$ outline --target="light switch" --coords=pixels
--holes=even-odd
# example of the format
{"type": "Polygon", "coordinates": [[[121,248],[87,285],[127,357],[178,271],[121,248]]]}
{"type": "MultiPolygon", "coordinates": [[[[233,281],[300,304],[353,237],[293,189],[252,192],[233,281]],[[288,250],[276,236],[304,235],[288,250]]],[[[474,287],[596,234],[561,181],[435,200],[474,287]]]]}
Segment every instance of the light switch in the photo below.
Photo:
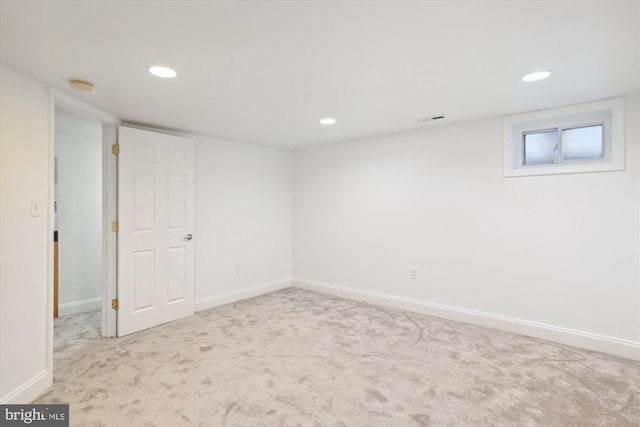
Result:
{"type": "Polygon", "coordinates": [[[38,200],[32,200],[31,203],[31,217],[39,217],[40,215],[40,201],[38,200]]]}

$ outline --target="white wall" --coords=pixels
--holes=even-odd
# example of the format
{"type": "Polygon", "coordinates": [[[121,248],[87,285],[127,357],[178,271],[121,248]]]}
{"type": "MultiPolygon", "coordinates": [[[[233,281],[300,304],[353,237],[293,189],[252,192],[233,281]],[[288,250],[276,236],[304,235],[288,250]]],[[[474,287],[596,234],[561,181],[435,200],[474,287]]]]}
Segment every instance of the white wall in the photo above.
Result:
{"type": "MultiPolygon", "coordinates": [[[[90,137],[61,134],[56,131],[55,140],[55,149],[58,167],[59,258],[59,312],[60,316],[86,311],[100,309],[102,290],[102,140],[90,137]]],[[[102,127],[99,122],[94,122],[99,135],[102,127]]]]}
{"type": "Polygon", "coordinates": [[[196,246],[196,311],[273,290],[289,286],[291,274],[291,191],[291,151],[193,136],[196,142],[195,192],[196,206],[194,242],[196,246]],[[240,265],[240,273],[235,273],[236,265],[240,265]]]}
{"type": "Polygon", "coordinates": [[[640,339],[639,248],[638,95],[626,98],[626,171],[514,178],[502,178],[502,122],[501,117],[411,132],[296,150],[294,157],[294,238],[293,249],[294,281],[302,286],[412,308],[440,315],[483,323],[604,350],[617,346],[620,354],[637,357],[640,339]],[[410,279],[411,268],[417,269],[417,280],[410,279]]]}
{"type": "Polygon", "coordinates": [[[49,184],[50,175],[49,152],[49,95],[46,87],[23,76],[0,64],[0,403],[26,403],[45,390],[52,380],[50,361],[51,337],[48,320],[52,315],[52,309],[49,305],[49,273],[47,259],[51,255],[52,237],[49,221],[49,184]],[[31,217],[31,200],[37,200],[40,204],[40,217],[31,217]]]}

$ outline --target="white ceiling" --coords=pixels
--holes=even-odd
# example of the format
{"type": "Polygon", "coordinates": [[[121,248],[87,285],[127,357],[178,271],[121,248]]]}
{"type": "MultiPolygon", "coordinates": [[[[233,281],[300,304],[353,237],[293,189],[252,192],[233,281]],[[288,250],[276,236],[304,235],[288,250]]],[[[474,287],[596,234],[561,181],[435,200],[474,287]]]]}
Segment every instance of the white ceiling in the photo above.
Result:
{"type": "Polygon", "coordinates": [[[177,1],[0,1],[0,62],[66,92],[126,122],[150,125],[225,139],[290,148],[421,128],[470,119],[536,110],[617,96],[639,90],[640,16],[639,0],[499,1],[177,1]],[[146,69],[153,64],[169,65],[180,73],[176,79],[164,80],[151,76],[146,69]],[[536,83],[522,83],[524,73],[541,69],[554,69],[551,79],[536,83]],[[74,92],[66,86],[69,78],[87,79],[96,85],[92,93],[74,92]],[[423,124],[417,119],[445,113],[448,119],[423,124]],[[319,118],[329,115],[338,118],[336,126],[320,126],[319,118]]]}

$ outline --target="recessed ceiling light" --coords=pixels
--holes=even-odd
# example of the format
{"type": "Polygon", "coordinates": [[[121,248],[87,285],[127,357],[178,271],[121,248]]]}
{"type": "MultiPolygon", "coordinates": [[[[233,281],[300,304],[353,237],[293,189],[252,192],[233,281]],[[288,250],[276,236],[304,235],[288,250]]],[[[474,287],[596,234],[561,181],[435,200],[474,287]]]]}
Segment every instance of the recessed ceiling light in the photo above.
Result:
{"type": "Polygon", "coordinates": [[[546,71],[539,71],[528,74],[522,77],[522,81],[529,82],[537,81],[545,79],[549,77],[552,73],[552,71],[548,70],[544,70],[546,71]]]}
{"type": "Polygon", "coordinates": [[[158,77],[165,78],[173,78],[177,76],[177,72],[174,70],[170,68],[162,66],[152,66],[149,68],[149,72],[154,75],[158,77]]]}
{"type": "Polygon", "coordinates": [[[324,125],[332,125],[336,123],[336,119],[331,117],[325,117],[320,120],[320,123],[324,125]]]}

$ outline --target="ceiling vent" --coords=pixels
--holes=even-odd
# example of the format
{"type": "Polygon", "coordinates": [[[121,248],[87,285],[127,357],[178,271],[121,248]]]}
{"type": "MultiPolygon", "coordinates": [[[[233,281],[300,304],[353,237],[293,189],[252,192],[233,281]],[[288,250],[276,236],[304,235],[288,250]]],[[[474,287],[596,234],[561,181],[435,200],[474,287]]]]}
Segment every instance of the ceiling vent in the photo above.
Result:
{"type": "Polygon", "coordinates": [[[427,122],[434,121],[438,120],[445,119],[445,115],[443,114],[439,115],[420,119],[416,120],[419,122],[427,122]]]}

